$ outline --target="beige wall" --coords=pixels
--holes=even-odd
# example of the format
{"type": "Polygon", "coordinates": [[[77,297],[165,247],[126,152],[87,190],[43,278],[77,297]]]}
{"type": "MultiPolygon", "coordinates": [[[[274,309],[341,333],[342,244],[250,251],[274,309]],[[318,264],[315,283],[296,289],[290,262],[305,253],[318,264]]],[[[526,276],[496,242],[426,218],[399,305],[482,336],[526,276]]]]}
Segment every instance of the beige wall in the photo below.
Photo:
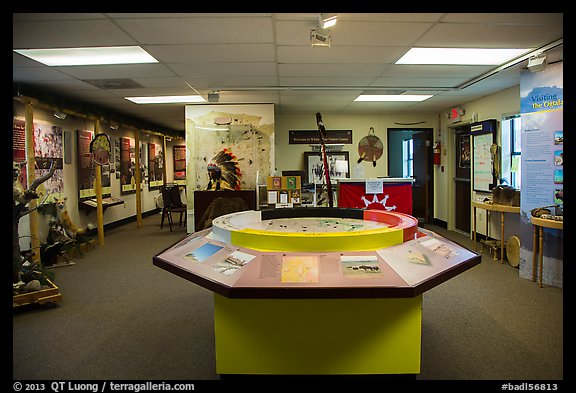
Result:
{"type": "MultiPolygon", "coordinates": [[[[343,150],[350,153],[351,175],[364,172],[364,178],[370,178],[388,175],[387,152],[387,128],[411,127],[403,125],[417,123],[413,127],[434,129],[434,139],[440,139],[442,143],[442,163],[446,171],[441,171],[439,166],[434,167],[434,218],[447,222],[449,228],[453,228],[454,203],[453,186],[453,168],[449,163],[453,163],[454,139],[450,128],[452,125],[445,115],[449,108],[439,114],[377,114],[355,115],[323,113],[323,121],[326,129],[351,129],[353,133],[352,144],[344,145],[343,150]],[[370,127],[374,127],[376,135],[381,138],[385,148],[383,156],[378,160],[375,169],[369,161],[358,164],[358,141],[367,135],[370,127]]],[[[279,174],[284,170],[293,170],[304,169],[304,151],[313,151],[309,145],[289,145],[287,133],[291,130],[317,130],[315,111],[305,115],[275,114],[275,172],[279,174]]],[[[465,110],[461,124],[470,122],[473,113],[478,113],[478,120],[496,119],[500,122],[503,114],[519,113],[520,103],[519,85],[493,95],[461,105],[465,110]]],[[[77,181],[76,167],[77,155],[75,137],[73,132],[72,155],[72,164],[64,164],[65,193],[68,198],[72,219],[79,225],[96,224],[95,212],[87,214],[77,210],[77,181]]],[[[104,216],[104,224],[135,216],[136,212],[135,194],[120,195],[119,182],[113,176],[112,185],[112,196],[121,198],[126,202],[122,206],[105,209],[104,216]]],[[[35,108],[34,119],[60,126],[66,131],[81,129],[94,130],[94,122],[71,116],[64,120],[60,120],[54,117],[51,111],[35,108]]],[[[142,212],[156,209],[155,198],[159,194],[158,190],[149,191],[145,185],[142,195],[142,212]]],[[[167,166],[167,181],[171,183],[173,168],[172,145],[183,144],[183,140],[173,139],[167,142],[166,160],[167,166]]],[[[121,136],[134,137],[135,129],[121,128],[108,134],[113,139],[121,136]]],[[[490,233],[491,237],[499,237],[499,217],[492,216],[490,233]]],[[[140,141],[162,144],[162,137],[153,134],[147,137],[141,132],[140,141]]],[[[24,118],[24,105],[14,101],[14,114],[20,118],[24,118]]],[[[485,213],[481,212],[477,215],[478,221],[478,231],[484,234],[485,213]]],[[[515,230],[515,219],[511,218],[510,223],[510,231],[515,230]]],[[[497,136],[500,145],[500,126],[497,136]]],[[[26,226],[25,219],[20,224],[26,226]]],[[[473,192],[471,198],[477,197],[473,192]]]]}
{"type": "MultiPolygon", "coordinates": [[[[500,92],[462,105],[465,111],[461,122],[452,125],[446,115],[441,115],[440,138],[437,133],[434,139],[441,139],[442,147],[442,164],[445,168],[445,172],[441,172],[440,167],[435,165],[434,177],[435,181],[434,212],[434,217],[448,223],[448,229],[454,229],[454,208],[455,200],[453,183],[454,173],[454,168],[451,164],[456,161],[454,155],[455,147],[454,134],[451,127],[461,124],[471,123],[472,113],[477,113],[479,121],[490,119],[498,119],[497,143],[501,147],[501,120],[504,115],[519,113],[520,109],[520,93],[518,85],[500,92]]],[[[500,219],[499,214],[492,214],[490,226],[490,237],[500,239],[500,219]]],[[[517,233],[519,218],[509,214],[506,218],[506,233],[517,233]]],[[[484,210],[478,210],[477,217],[477,229],[479,233],[485,234],[486,216],[484,210]]],[[[479,198],[490,194],[471,192],[471,198],[479,198]]]]}
{"type": "MultiPolygon", "coordinates": [[[[422,123],[411,127],[428,128],[437,128],[436,115],[381,115],[377,114],[353,115],[322,113],[324,126],[328,130],[352,130],[352,144],[345,144],[342,150],[349,151],[351,175],[359,171],[364,173],[364,178],[371,178],[388,175],[387,138],[387,128],[400,128],[405,126],[396,123],[422,123]],[[370,127],[374,127],[375,133],[382,141],[384,146],[384,152],[374,168],[370,162],[363,161],[358,165],[358,142],[368,134],[370,127]]],[[[276,153],[276,171],[278,175],[284,170],[304,170],[304,152],[313,150],[309,145],[297,144],[290,145],[288,135],[290,130],[317,130],[315,111],[305,115],[276,115],[275,145],[276,153]]]]}
{"type": "MultiPolygon", "coordinates": [[[[70,145],[72,162],[69,164],[63,163],[64,194],[67,198],[67,207],[72,220],[77,226],[83,227],[89,224],[97,227],[96,209],[87,213],[86,211],[78,209],[78,195],[77,164],[78,158],[76,130],[80,129],[94,131],[94,121],[68,115],[66,119],[62,120],[55,117],[51,111],[35,107],[33,113],[34,122],[40,122],[62,127],[63,131],[71,132],[72,140],[70,145]]],[[[124,204],[104,209],[104,225],[127,218],[136,216],[136,194],[120,195],[120,181],[116,179],[115,173],[111,173],[111,196],[124,200],[124,204]]],[[[149,191],[146,183],[142,188],[141,199],[141,211],[144,213],[156,209],[156,196],[161,192],[157,189],[149,191]]],[[[102,131],[107,133],[111,139],[126,137],[134,138],[136,129],[121,127],[117,130],[107,129],[102,131]]],[[[167,163],[168,181],[172,181],[172,175],[173,162],[171,144],[182,144],[183,140],[172,139],[168,144],[167,163]]],[[[144,145],[149,142],[163,145],[163,137],[140,131],[140,142],[144,145]]],[[[49,217],[39,214],[39,235],[41,242],[45,241],[47,234],[49,217]]],[[[29,223],[28,215],[21,218],[19,232],[20,236],[29,235],[29,223]]],[[[24,120],[25,110],[24,105],[15,101],[13,106],[15,118],[24,120]]],[[[24,237],[23,249],[29,248],[24,237]]]]}

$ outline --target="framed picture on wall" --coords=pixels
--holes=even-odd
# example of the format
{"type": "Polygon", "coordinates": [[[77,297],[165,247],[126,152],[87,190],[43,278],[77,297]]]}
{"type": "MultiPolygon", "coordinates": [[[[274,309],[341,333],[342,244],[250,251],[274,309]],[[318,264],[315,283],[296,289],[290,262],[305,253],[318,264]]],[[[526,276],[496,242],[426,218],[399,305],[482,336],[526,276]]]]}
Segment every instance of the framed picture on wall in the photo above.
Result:
{"type": "MultiPolygon", "coordinates": [[[[338,179],[350,178],[350,174],[349,151],[341,151],[339,152],[326,152],[327,157],[328,167],[331,183],[336,183],[338,179]]],[[[304,183],[310,183],[321,184],[325,177],[323,161],[321,152],[304,152],[306,178],[304,183]]]]}

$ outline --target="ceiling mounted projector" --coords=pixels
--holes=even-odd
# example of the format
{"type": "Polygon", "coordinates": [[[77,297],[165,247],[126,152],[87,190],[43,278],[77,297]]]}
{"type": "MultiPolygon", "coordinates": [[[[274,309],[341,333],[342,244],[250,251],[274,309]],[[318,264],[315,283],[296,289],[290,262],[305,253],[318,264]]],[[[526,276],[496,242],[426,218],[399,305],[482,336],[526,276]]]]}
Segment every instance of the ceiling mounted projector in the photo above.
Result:
{"type": "Polygon", "coordinates": [[[310,34],[311,46],[321,46],[330,47],[331,43],[331,37],[330,32],[324,29],[316,28],[317,29],[312,29],[310,34]]]}
{"type": "Polygon", "coordinates": [[[532,72],[537,72],[542,71],[547,67],[547,63],[546,54],[543,53],[538,55],[530,57],[528,61],[528,64],[527,68],[532,72]]]}

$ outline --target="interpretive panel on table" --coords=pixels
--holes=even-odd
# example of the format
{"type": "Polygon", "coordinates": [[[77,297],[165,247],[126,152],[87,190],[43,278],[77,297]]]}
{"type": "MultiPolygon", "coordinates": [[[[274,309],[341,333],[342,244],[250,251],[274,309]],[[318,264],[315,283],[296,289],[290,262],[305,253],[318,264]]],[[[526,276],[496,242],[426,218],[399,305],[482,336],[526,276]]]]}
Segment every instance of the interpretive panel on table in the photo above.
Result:
{"type": "Polygon", "coordinates": [[[412,287],[457,265],[478,256],[475,253],[430,231],[423,232],[421,237],[397,245],[373,251],[319,252],[263,252],[235,246],[211,238],[211,232],[203,231],[201,235],[193,234],[161,253],[156,258],[191,273],[232,288],[351,288],[355,287],[406,288],[412,287]]]}

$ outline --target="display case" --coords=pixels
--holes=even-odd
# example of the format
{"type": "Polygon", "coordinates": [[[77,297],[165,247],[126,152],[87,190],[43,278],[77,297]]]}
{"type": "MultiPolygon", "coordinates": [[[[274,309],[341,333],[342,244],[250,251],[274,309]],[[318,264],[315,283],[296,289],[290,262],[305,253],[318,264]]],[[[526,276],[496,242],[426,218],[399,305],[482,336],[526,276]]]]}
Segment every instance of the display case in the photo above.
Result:
{"type": "Polygon", "coordinates": [[[153,264],[214,292],[214,312],[217,373],[224,374],[418,374],[420,367],[422,293],[481,263],[479,255],[433,232],[418,228],[418,220],[406,214],[379,210],[329,208],[307,208],[303,209],[275,209],[235,213],[215,218],[211,229],[192,234],[153,257],[153,264]]]}

